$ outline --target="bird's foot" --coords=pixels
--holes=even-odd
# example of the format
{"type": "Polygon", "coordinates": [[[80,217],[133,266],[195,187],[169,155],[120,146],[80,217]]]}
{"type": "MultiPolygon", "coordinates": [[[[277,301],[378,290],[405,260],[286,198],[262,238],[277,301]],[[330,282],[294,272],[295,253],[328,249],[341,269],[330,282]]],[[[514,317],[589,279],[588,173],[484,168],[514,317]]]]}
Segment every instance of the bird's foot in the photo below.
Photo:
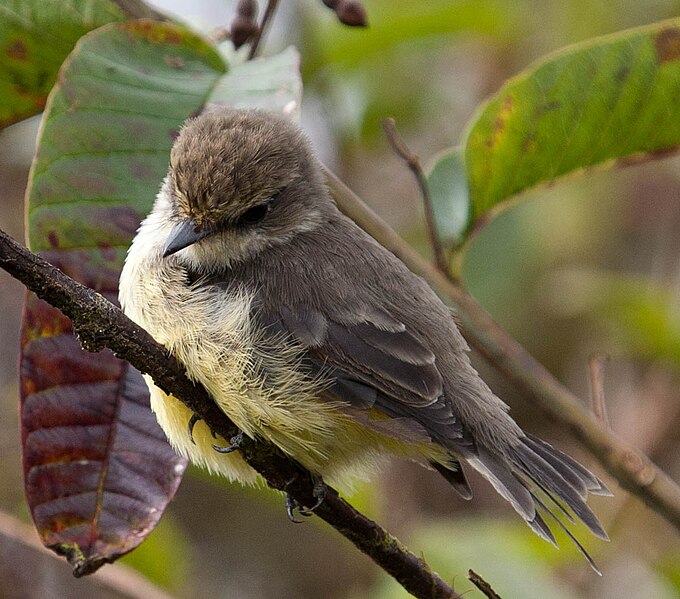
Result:
{"type": "Polygon", "coordinates": [[[312,474],[314,484],[312,494],[316,501],[313,506],[306,508],[296,499],[292,497],[289,493],[286,493],[286,512],[290,521],[294,523],[300,523],[303,521],[296,519],[294,513],[295,511],[302,516],[307,517],[311,517],[317,508],[322,504],[326,497],[327,491],[327,487],[321,478],[312,474]]]}
{"type": "MultiPolygon", "coordinates": [[[[230,453],[236,450],[241,446],[243,439],[243,432],[239,430],[239,433],[230,439],[230,445],[224,446],[213,444],[212,446],[214,450],[220,453],[230,453]]],[[[195,444],[193,433],[195,426],[202,418],[194,413],[191,417],[188,423],[188,433],[192,444],[195,444]]],[[[217,437],[214,431],[210,430],[213,439],[217,437]]]]}
{"type": "Polygon", "coordinates": [[[297,500],[293,498],[290,494],[286,493],[286,498],[285,502],[286,512],[289,520],[293,523],[298,524],[304,522],[296,518],[294,512],[297,510],[299,514],[303,516],[308,517],[312,515],[312,513],[307,511],[297,500]]]}
{"type": "Polygon", "coordinates": [[[188,433],[191,443],[195,445],[195,441],[193,436],[193,432],[195,425],[202,419],[194,412],[188,422],[188,433]]]}
{"type": "MultiPolygon", "coordinates": [[[[192,444],[196,444],[193,436],[193,431],[197,423],[203,419],[194,412],[188,422],[188,431],[189,437],[192,443],[192,444]]],[[[211,437],[216,438],[215,432],[211,430],[211,437]]]]}
{"type": "Polygon", "coordinates": [[[214,450],[220,453],[226,454],[238,450],[243,442],[244,434],[241,430],[237,434],[230,439],[230,445],[226,446],[222,446],[214,444],[211,446],[214,450]]]}

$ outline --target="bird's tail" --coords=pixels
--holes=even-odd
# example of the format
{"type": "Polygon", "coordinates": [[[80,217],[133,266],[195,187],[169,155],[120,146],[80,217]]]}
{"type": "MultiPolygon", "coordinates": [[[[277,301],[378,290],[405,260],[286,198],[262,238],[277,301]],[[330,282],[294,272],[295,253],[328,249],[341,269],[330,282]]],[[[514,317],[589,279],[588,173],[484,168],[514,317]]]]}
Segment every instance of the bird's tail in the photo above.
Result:
{"type": "Polygon", "coordinates": [[[472,467],[481,473],[514,508],[536,534],[556,546],[555,537],[546,521],[545,516],[565,532],[584,555],[595,571],[600,573],[590,556],[557,515],[561,514],[573,524],[576,518],[583,522],[593,534],[607,541],[608,537],[597,518],[586,503],[587,495],[612,495],[606,486],[594,475],[575,460],[542,440],[530,435],[519,437],[519,442],[504,451],[502,455],[479,445],[471,452],[463,456],[472,467]]]}

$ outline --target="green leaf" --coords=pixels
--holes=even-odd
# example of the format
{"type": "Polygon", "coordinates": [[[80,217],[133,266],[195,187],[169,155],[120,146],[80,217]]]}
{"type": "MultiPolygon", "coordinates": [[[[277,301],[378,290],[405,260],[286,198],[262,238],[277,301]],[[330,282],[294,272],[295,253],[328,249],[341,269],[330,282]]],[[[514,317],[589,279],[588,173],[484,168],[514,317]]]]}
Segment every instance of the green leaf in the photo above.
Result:
{"type": "Polygon", "coordinates": [[[59,68],[79,38],[89,31],[107,23],[124,20],[126,16],[111,0],[4,0],[0,5],[0,86],[0,128],[37,113],[43,109],[47,96],[55,81],[59,68]]]}
{"type": "Polygon", "coordinates": [[[563,50],[546,58],[507,82],[491,100],[482,107],[469,126],[464,145],[474,221],[495,208],[506,199],[538,184],[547,183],[565,174],[603,163],[653,157],[676,149],[680,143],[680,18],[595,39],[563,50]]]}
{"type": "Polygon", "coordinates": [[[457,244],[461,239],[470,219],[470,200],[464,162],[460,148],[453,148],[444,151],[435,156],[431,165],[427,172],[427,181],[439,238],[446,245],[457,244]]]}
{"type": "Polygon", "coordinates": [[[83,38],[64,67],[60,83],[51,96],[43,122],[36,159],[33,165],[29,191],[28,222],[29,245],[33,251],[84,249],[90,254],[88,266],[93,274],[83,282],[95,288],[103,267],[118,268],[138,220],[148,211],[167,168],[169,151],[178,128],[189,115],[200,111],[226,69],[221,58],[207,42],[184,29],[166,24],[145,20],[106,26],[83,38]],[[109,258],[111,250],[120,252],[111,265],[109,258]]]}

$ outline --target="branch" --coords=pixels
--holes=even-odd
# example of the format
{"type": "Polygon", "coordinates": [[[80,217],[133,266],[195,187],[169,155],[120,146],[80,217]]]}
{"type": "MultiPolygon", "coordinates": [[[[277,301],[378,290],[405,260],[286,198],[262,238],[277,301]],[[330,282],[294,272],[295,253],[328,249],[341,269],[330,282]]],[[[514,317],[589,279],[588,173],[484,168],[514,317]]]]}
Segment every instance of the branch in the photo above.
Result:
{"type": "MultiPolygon", "coordinates": [[[[94,352],[108,347],[120,358],[126,360],[140,371],[150,374],[159,388],[179,398],[213,430],[226,439],[236,436],[238,429],[216,405],[202,386],[189,380],[181,364],[160,345],[143,329],[126,317],[123,312],[98,293],[78,283],[40,257],[30,252],[0,230],[0,266],[41,298],[62,311],[73,323],[74,330],[84,348],[94,352]]],[[[326,498],[314,513],[336,529],[392,576],[409,592],[418,597],[433,599],[461,598],[424,561],[411,553],[395,538],[339,497],[338,492],[328,486],[326,498]]],[[[311,473],[286,457],[275,446],[262,442],[245,439],[240,449],[248,464],[261,474],[272,488],[288,493],[302,505],[315,505],[311,473]]]]}
{"type": "Polygon", "coordinates": [[[474,571],[470,569],[468,573],[468,579],[489,599],[502,599],[493,589],[488,582],[487,582],[478,574],[474,571]]]}
{"type": "Polygon", "coordinates": [[[436,266],[442,273],[448,273],[448,264],[438,233],[428,183],[420,163],[418,156],[412,153],[397,131],[395,119],[390,118],[383,120],[383,127],[389,142],[396,154],[402,158],[415,177],[422,197],[428,234],[436,266]]]}
{"type": "Polygon", "coordinates": [[[272,19],[278,3],[278,0],[268,0],[268,2],[260,25],[250,46],[248,57],[249,60],[253,59],[256,55],[260,44],[272,19]]]}
{"type": "Polygon", "coordinates": [[[595,416],[602,424],[605,428],[610,428],[604,392],[604,373],[605,365],[609,358],[605,355],[595,354],[590,357],[588,361],[590,374],[591,400],[593,412],[595,416]]]}
{"type": "Polygon", "coordinates": [[[340,209],[380,243],[395,254],[416,274],[422,277],[447,304],[455,309],[469,343],[520,389],[548,416],[567,427],[580,442],[585,445],[622,487],[638,497],[680,531],[680,487],[639,450],[619,439],[583,407],[578,398],[562,385],[535,359],[502,329],[478,303],[460,285],[453,282],[421,256],[367,206],[332,173],[326,169],[325,173],[331,190],[340,209]]]}

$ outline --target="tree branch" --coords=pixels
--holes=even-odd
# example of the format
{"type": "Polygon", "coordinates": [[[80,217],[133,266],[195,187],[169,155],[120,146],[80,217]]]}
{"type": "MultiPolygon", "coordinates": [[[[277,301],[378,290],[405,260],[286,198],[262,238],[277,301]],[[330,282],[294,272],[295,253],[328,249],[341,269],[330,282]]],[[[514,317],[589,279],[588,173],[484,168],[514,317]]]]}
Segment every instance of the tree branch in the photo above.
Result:
{"type": "Polygon", "coordinates": [[[260,25],[250,46],[248,57],[249,60],[253,59],[257,54],[261,42],[272,19],[278,3],[278,0],[268,0],[268,2],[260,25]]]}
{"type": "Polygon", "coordinates": [[[610,428],[606,405],[604,390],[604,373],[605,365],[609,358],[607,355],[595,354],[590,357],[588,361],[590,376],[591,398],[592,407],[594,415],[602,424],[605,428],[610,428]]]}
{"type": "MultiPolygon", "coordinates": [[[[173,357],[144,330],[125,316],[123,312],[99,294],[75,281],[37,255],[29,252],[0,229],[0,266],[41,298],[62,311],[73,323],[74,330],[84,348],[94,352],[108,347],[120,358],[126,360],[140,371],[150,374],[159,388],[179,398],[213,430],[227,440],[238,433],[238,429],[216,405],[202,386],[189,380],[181,364],[173,357]]],[[[415,596],[430,599],[461,598],[424,561],[408,551],[400,542],[341,498],[335,490],[329,487],[325,500],[314,512],[347,538],[415,596]]],[[[262,475],[271,487],[288,493],[303,505],[314,505],[313,489],[314,485],[311,474],[270,444],[245,439],[240,449],[249,464],[262,475]]]]}
{"type": "Polygon", "coordinates": [[[493,589],[490,584],[486,581],[478,574],[474,570],[469,570],[468,575],[468,579],[489,599],[502,599],[493,589]]]}
{"type": "Polygon", "coordinates": [[[618,438],[585,409],[579,399],[554,378],[547,370],[501,328],[479,304],[460,285],[453,282],[421,256],[334,175],[326,169],[328,184],[340,209],[380,243],[395,254],[415,273],[427,281],[444,302],[455,309],[468,342],[520,389],[548,416],[569,428],[573,435],[590,450],[608,472],[624,488],[641,499],[680,531],[680,487],[641,452],[618,438]]]}
{"type": "Polygon", "coordinates": [[[383,129],[392,148],[398,156],[402,158],[415,177],[420,191],[423,203],[427,230],[435,264],[442,273],[448,273],[448,263],[440,239],[438,232],[428,184],[418,157],[408,147],[397,131],[395,119],[388,118],[383,121],[383,129]]]}

